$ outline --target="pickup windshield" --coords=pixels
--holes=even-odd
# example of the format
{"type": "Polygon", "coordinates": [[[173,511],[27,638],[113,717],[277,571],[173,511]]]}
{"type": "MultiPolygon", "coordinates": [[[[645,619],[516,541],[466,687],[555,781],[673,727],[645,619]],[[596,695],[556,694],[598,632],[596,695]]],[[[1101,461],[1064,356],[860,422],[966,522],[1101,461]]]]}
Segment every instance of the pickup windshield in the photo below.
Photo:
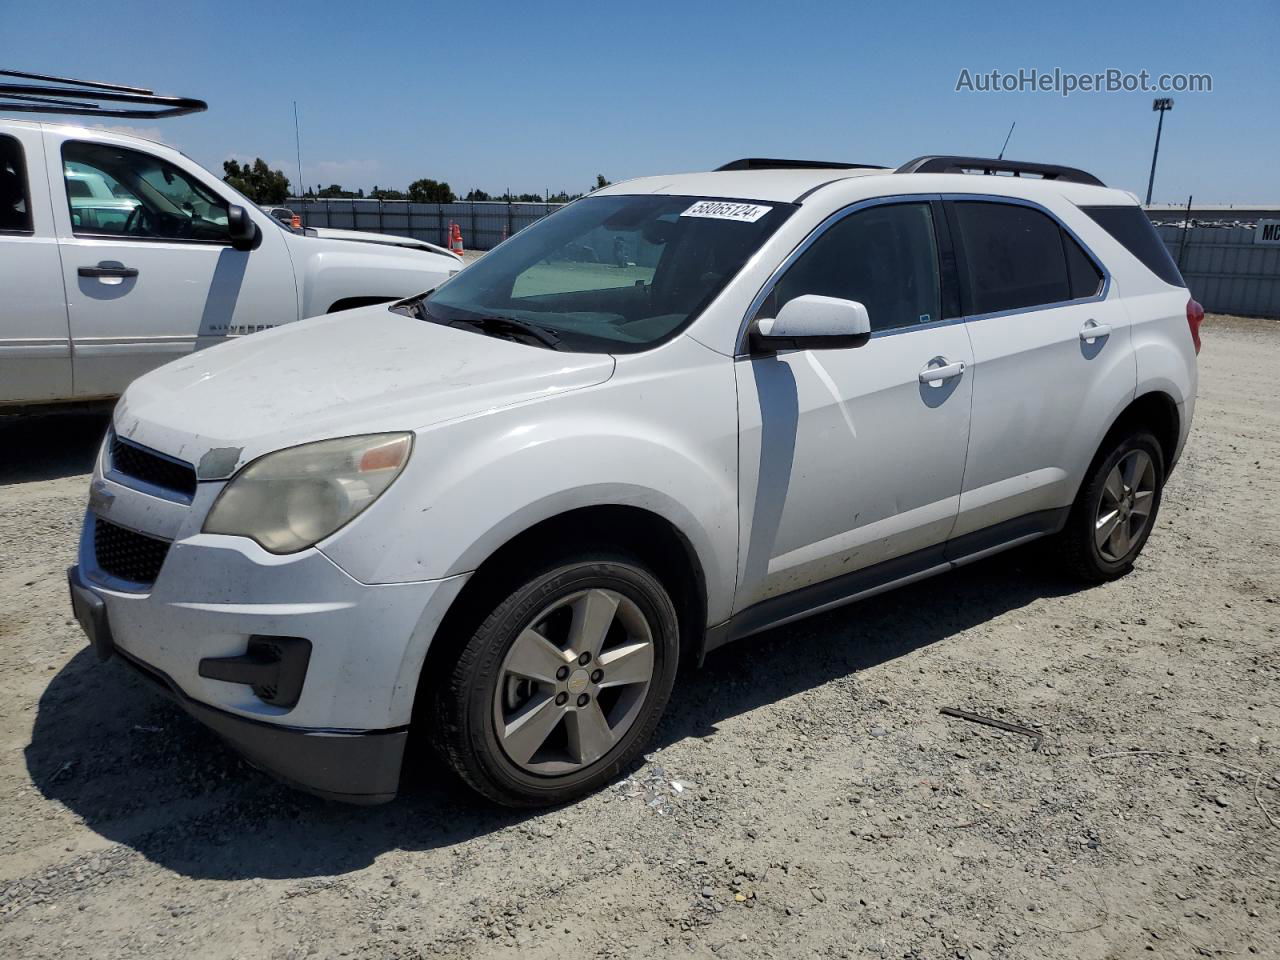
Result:
{"type": "Polygon", "coordinates": [[[416,312],[425,319],[499,336],[504,332],[493,318],[516,320],[555,336],[558,350],[606,353],[639,352],[671,337],[695,318],[794,209],[791,204],[742,202],[669,195],[623,195],[585,198],[526,228],[421,301],[416,312]]]}

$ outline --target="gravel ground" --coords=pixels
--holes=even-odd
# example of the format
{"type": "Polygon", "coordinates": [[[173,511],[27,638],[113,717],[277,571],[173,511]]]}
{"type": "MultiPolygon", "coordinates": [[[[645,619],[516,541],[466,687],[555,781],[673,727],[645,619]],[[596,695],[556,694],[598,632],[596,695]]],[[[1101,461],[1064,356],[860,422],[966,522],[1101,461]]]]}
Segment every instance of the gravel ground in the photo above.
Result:
{"type": "Polygon", "coordinates": [[[1126,579],[1084,591],[1043,572],[1042,554],[1026,549],[732,646],[681,682],[653,750],[631,778],[567,808],[530,815],[484,807],[426,762],[397,803],[372,810],[330,805],[274,784],[115,664],[97,665],[69,615],[62,570],[72,559],[101,416],[0,422],[0,822],[0,957],[228,957],[763,957],[1092,958],[1280,955],[1280,827],[1280,670],[1280,525],[1277,521],[1280,325],[1214,316],[1206,322],[1198,422],[1143,559],[1126,579]],[[947,705],[1032,725],[1044,735],[1039,752],[1029,739],[938,714],[947,705]]]}

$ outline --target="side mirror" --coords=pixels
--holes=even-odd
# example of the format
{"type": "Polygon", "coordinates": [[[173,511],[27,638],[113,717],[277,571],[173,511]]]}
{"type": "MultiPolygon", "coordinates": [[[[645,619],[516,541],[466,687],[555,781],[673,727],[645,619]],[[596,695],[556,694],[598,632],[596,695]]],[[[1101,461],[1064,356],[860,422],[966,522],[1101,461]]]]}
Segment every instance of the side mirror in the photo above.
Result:
{"type": "Polygon", "coordinates": [[[261,232],[244,207],[233,204],[228,206],[228,231],[232,247],[237,250],[246,251],[254,249],[259,245],[261,238],[261,232]]]}
{"type": "Polygon", "coordinates": [[[750,343],[754,352],[768,353],[789,349],[832,349],[858,347],[868,342],[871,332],[869,314],[861,302],[818,295],[803,295],[786,302],[775,319],[760,319],[755,322],[750,333],[750,343]]]}

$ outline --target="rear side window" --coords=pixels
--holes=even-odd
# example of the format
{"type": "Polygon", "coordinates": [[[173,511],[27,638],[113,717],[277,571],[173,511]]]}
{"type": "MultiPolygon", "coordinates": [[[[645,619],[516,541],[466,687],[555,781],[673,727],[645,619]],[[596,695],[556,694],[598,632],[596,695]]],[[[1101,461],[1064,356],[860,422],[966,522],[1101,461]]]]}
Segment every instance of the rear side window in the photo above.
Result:
{"type": "Polygon", "coordinates": [[[1165,283],[1180,287],[1186,285],[1177,266],[1146,215],[1137,205],[1118,206],[1088,206],[1080,208],[1165,283]]]}
{"type": "Polygon", "coordinates": [[[10,136],[0,136],[0,232],[29,233],[33,232],[30,200],[23,154],[21,146],[15,138],[10,136]]]}
{"type": "Polygon", "coordinates": [[[1031,207],[997,202],[959,202],[953,204],[962,247],[971,315],[1021,309],[1073,299],[1060,229],[1055,221],[1031,207]]]}
{"type": "Polygon", "coordinates": [[[1101,293],[1104,277],[1096,262],[1055,219],[1031,207],[996,201],[955,201],[951,205],[962,248],[969,316],[1032,308],[1094,297],[1101,293]]]}

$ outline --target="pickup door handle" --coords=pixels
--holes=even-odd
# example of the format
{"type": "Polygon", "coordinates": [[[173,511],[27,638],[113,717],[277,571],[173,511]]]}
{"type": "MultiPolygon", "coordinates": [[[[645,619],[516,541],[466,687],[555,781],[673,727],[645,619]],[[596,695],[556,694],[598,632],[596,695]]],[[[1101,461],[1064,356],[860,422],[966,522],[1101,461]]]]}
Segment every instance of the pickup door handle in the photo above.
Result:
{"type": "Polygon", "coordinates": [[[965,364],[961,361],[949,363],[943,358],[937,358],[930,364],[940,363],[936,366],[930,365],[921,370],[919,374],[919,381],[923,384],[936,384],[962,375],[965,369],[965,364]]]}
{"type": "Polygon", "coordinates": [[[1112,327],[1107,324],[1098,324],[1090,319],[1081,329],[1079,333],[1079,337],[1082,342],[1091,342],[1096,339],[1109,336],[1112,332],[1112,327]]]}
{"type": "Polygon", "coordinates": [[[100,278],[104,277],[117,278],[130,278],[137,277],[139,273],[138,269],[129,267],[101,263],[96,266],[79,266],[78,275],[84,277],[100,278]]]}

